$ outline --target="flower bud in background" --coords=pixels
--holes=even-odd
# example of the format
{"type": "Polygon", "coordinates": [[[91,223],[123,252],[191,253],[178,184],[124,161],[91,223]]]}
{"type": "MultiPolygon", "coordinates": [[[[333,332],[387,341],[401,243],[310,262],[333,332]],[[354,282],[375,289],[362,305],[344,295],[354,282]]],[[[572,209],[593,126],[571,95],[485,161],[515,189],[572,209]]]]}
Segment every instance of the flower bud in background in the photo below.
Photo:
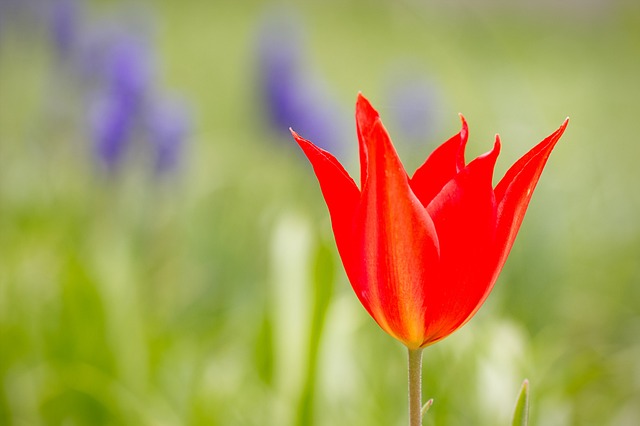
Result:
{"type": "Polygon", "coordinates": [[[189,134],[191,126],[191,122],[189,112],[184,102],[177,99],[162,99],[151,104],[146,115],[146,132],[147,136],[154,160],[154,166],[157,173],[166,173],[175,169],[178,165],[182,151],[183,153],[185,141],[189,134]]]}
{"type": "Polygon", "coordinates": [[[184,103],[168,98],[163,87],[156,83],[157,64],[155,60],[156,48],[152,43],[154,10],[129,4],[93,14],[92,4],[78,0],[0,0],[0,36],[15,35],[16,49],[30,49],[32,44],[48,48],[53,55],[50,69],[43,68],[47,91],[42,97],[44,105],[42,109],[49,136],[55,138],[59,135],[73,139],[74,131],[80,140],[88,142],[84,146],[102,168],[112,173],[118,170],[129,155],[142,156],[136,166],[152,164],[156,172],[164,172],[175,168],[190,126],[189,115],[184,103]]]}
{"type": "Polygon", "coordinates": [[[122,159],[128,144],[132,137],[134,126],[134,120],[133,111],[129,108],[129,104],[111,93],[105,92],[97,97],[94,101],[90,111],[90,133],[93,140],[94,152],[99,163],[103,165],[110,171],[114,171],[122,159]]]}
{"type": "Polygon", "coordinates": [[[279,16],[277,21],[270,17],[263,23],[258,34],[258,81],[266,114],[271,123],[277,130],[281,127],[288,128],[289,119],[297,114],[298,90],[301,86],[302,73],[300,69],[301,56],[300,39],[300,29],[290,21],[279,16]]]}
{"type": "Polygon", "coordinates": [[[54,47],[60,58],[66,59],[73,55],[78,42],[80,19],[81,21],[81,10],[80,5],[77,0],[54,0],[51,4],[49,14],[50,36],[54,47]]]}
{"type": "Polygon", "coordinates": [[[305,67],[311,62],[304,47],[302,29],[297,25],[297,20],[288,13],[277,14],[273,13],[267,15],[259,27],[257,35],[257,78],[263,111],[270,126],[279,133],[286,134],[290,126],[302,130],[322,147],[333,150],[340,149],[338,142],[345,133],[346,124],[340,117],[341,108],[330,94],[331,90],[323,79],[305,67]]]}
{"type": "Polygon", "coordinates": [[[415,144],[422,144],[433,137],[438,119],[437,114],[440,106],[437,88],[426,77],[416,73],[394,72],[389,78],[385,91],[386,95],[387,115],[389,119],[390,127],[398,135],[398,139],[415,144]]]}
{"type": "Polygon", "coordinates": [[[145,45],[136,37],[125,35],[117,35],[106,48],[106,55],[103,59],[104,69],[100,70],[100,76],[98,92],[91,113],[91,134],[94,140],[95,153],[99,161],[110,170],[114,170],[122,159],[127,147],[131,143],[136,125],[139,121],[151,83],[151,73],[149,55],[145,45]]]}
{"type": "Polygon", "coordinates": [[[113,96],[119,99],[120,103],[134,113],[140,107],[152,84],[152,69],[149,50],[145,43],[137,37],[125,35],[114,40],[107,53],[105,75],[105,89],[113,96]]]}

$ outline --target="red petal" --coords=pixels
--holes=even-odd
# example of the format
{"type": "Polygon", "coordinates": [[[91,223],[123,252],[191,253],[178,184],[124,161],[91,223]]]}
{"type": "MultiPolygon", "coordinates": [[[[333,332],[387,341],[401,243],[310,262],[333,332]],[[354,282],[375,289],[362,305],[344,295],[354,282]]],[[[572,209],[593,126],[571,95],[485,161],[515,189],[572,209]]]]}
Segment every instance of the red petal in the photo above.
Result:
{"type": "Polygon", "coordinates": [[[367,148],[365,140],[365,136],[371,132],[374,124],[379,118],[379,114],[372,106],[368,100],[360,93],[358,93],[356,108],[356,125],[359,144],[360,165],[361,177],[361,187],[363,186],[365,181],[366,181],[368,160],[367,148]]]}
{"type": "Polygon", "coordinates": [[[427,206],[443,187],[448,182],[465,167],[464,150],[468,137],[468,127],[466,121],[461,114],[462,128],[460,132],[438,147],[416,171],[410,182],[413,191],[424,206],[427,206]]]}
{"type": "Polygon", "coordinates": [[[429,296],[424,290],[434,278],[438,256],[438,244],[432,220],[410,188],[407,176],[388,135],[379,119],[370,124],[367,120],[374,115],[360,106],[359,111],[365,111],[365,117],[360,119],[360,136],[368,156],[366,176],[362,190],[362,200],[356,216],[356,233],[361,282],[352,284],[361,301],[367,301],[370,308],[370,313],[383,329],[409,347],[418,348],[424,339],[424,307],[429,296]]]}
{"type": "Polygon", "coordinates": [[[515,163],[506,173],[495,189],[496,199],[498,204],[497,217],[498,224],[496,240],[498,249],[497,268],[494,273],[496,278],[505,262],[518,232],[530,200],[537,183],[551,152],[562,135],[568,123],[567,118],[560,128],[537,145],[515,163]]]}
{"type": "Polygon", "coordinates": [[[319,148],[309,141],[301,137],[291,129],[292,135],[307,156],[313,167],[319,182],[323,195],[331,216],[332,226],[338,250],[345,266],[351,263],[350,256],[353,251],[350,247],[353,243],[353,220],[360,197],[360,192],[355,183],[335,157],[328,152],[319,148]]]}
{"type": "Polygon", "coordinates": [[[425,319],[426,333],[424,345],[433,343],[445,337],[463,325],[477,310],[487,296],[491,288],[490,278],[493,271],[494,243],[496,228],[496,204],[492,184],[493,169],[501,146],[497,138],[493,150],[474,160],[450,181],[443,188],[428,206],[427,210],[434,222],[440,244],[440,266],[442,273],[437,283],[432,282],[426,291],[429,295],[425,319]]]}

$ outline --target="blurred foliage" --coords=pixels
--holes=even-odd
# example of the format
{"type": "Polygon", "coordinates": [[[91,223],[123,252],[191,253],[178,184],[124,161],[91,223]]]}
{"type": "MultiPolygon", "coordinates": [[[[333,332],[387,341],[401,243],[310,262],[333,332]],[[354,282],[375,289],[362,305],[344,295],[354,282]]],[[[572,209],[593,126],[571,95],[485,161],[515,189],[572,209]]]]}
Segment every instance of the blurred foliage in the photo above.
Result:
{"type": "MultiPolygon", "coordinates": [[[[346,118],[352,117],[356,93],[362,90],[378,108],[410,172],[436,145],[458,131],[457,111],[465,113],[471,129],[469,158],[490,148],[494,132],[500,132],[503,144],[497,175],[570,116],[569,129],[549,161],[507,265],[492,294],[477,316],[459,332],[424,352],[424,395],[435,400],[425,417],[425,425],[507,425],[523,377],[530,380],[530,425],[640,425],[640,197],[639,142],[640,8],[632,1],[510,2],[436,1],[216,2],[167,0],[140,4],[102,1],[84,4],[88,20],[107,14],[151,16],[157,79],[164,87],[181,91],[193,106],[193,126],[178,168],[169,174],[157,175],[142,151],[127,158],[116,173],[101,168],[92,151],[81,85],[55,54],[50,33],[37,12],[45,2],[25,0],[32,12],[7,13],[14,0],[0,0],[0,425],[401,425],[406,423],[406,363],[403,347],[380,331],[354,297],[335,252],[328,215],[312,171],[285,130],[271,127],[260,93],[256,48],[262,23],[268,14],[290,13],[304,34],[305,71],[320,75],[346,118]],[[403,144],[401,127],[391,119],[399,104],[385,96],[395,69],[405,67],[437,89],[428,139],[403,144]]],[[[339,150],[352,175],[357,176],[355,130],[352,123],[339,150]]]]}
{"type": "Polygon", "coordinates": [[[514,411],[513,417],[512,426],[527,426],[528,422],[528,414],[529,406],[528,408],[529,400],[529,385],[527,380],[525,380],[522,385],[516,404],[514,411]]]}

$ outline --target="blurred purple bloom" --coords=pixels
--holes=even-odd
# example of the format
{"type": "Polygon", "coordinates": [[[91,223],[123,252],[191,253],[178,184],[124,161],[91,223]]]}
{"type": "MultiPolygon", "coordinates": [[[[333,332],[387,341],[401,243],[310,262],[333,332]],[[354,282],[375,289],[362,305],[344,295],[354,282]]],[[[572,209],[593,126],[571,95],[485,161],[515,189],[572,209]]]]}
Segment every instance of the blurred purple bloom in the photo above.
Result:
{"type": "Polygon", "coordinates": [[[341,120],[339,108],[317,76],[312,75],[302,66],[308,62],[303,53],[300,30],[295,24],[295,20],[287,15],[278,14],[275,18],[270,14],[258,31],[257,59],[258,63],[258,80],[262,102],[269,123],[283,135],[288,135],[288,129],[292,126],[318,143],[318,146],[335,151],[339,146],[338,141],[346,124],[341,120]]]}
{"type": "Polygon", "coordinates": [[[173,100],[156,102],[152,104],[147,112],[146,123],[148,138],[155,157],[155,168],[158,173],[163,173],[168,172],[176,168],[180,158],[184,143],[190,128],[189,114],[184,104],[173,100]]]}
{"type": "Polygon", "coordinates": [[[118,37],[111,45],[107,53],[105,74],[107,89],[115,96],[119,98],[121,102],[129,104],[128,107],[134,109],[140,105],[148,89],[151,85],[151,67],[148,49],[141,41],[133,37],[118,37]]]}
{"type": "Polygon", "coordinates": [[[415,142],[423,142],[433,135],[434,126],[437,120],[438,103],[436,89],[422,76],[408,76],[400,74],[392,78],[387,90],[387,104],[390,108],[387,115],[394,124],[395,131],[400,134],[404,140],[415,142]]]}
{"type": "Polygon", "coordinates": [[[281,25],[275,22],[267,22],[259,34],[258,58],[260,74],[259,79],[268,110],[269,117],[276,126],[286,129],[290,126],[290,118],[297,113],[297,97],[298,87],[301,86],[299,64],[301,60],[301,52],[298,44],[299,38],[298,31],[290,25],[281,25]]]}
{"type": "Polygon", "coordinates": [[[131,110],[130,105],[111,93],[106,92],[96,100],[91,112],[91,131],[94,142],[95,153],[98,159],[107,169],[111,171],[115,170],[122,160],[134,130],[135,115],[135,111],[131,110]]]}
{"type": "Polygon", "coordinates": [[[114,40],[118,36],[115,30],[107,26],[100,25],[96,25],[82,35],[79,41],[77,61],[75,65],[75,69],[84,81],[96,84],[103,83],[107,67],[107,62],[114,40]]]}
{"type": "Polygon", "coordinates": [[[82,14],[84,3],[80,0],[0,0],[0,31],[5,24],[27,29],[24,33],[48,37],[57,54],[69,67],[60,67],[57,76],[65,77],[65,73],[72,73],[68,81],[74,83],[73,87],[64,86],[62,90],[78,90],[87,110],[86,116],[88,131],[92,143],[91,148],[98,162],[111,172],[116,171],[128,154],[138,151],[152,160],[158,173],[175,168],[190,128],[190,120],[184,105],[172,100],[153,103],[154,99],[161,98],[160,92],[154,83],[154,66],[149,35],[148,12],[136,13],[139,9],[124,8],[120,18],[101,20],[97,23],[84,22],[82,14]],[[140,142],[149,142],[145,145],[131,146],[140,142]]]}
{"type": "Polygon", "coordinates": [[[75,67],[81,78],[93,86],[103,87],[108,86],[131,97],[137,97],[137,94],[143,93],[150,85],[153,75],[153,65],[151,51],[147,37],[122,26],[104,22],[100,25],[94,25],[79,38],[78,54],[75,67]]]}
{"type": "Polygon", "coordinates": [[[55,0],[51,6],[51,34],[54,45],[61,57],[68,58],[71,54],[76,46],[79,28],[80,10],[79,3],[75,0],[55,0]]]}
{"type": "Polygon", "coordinates": [[[101,85],[98,98],[92,112],[91,124],[96,153],[100,161],[110,170],[115,169],[122,158],[131,139],[140,116],[151,85],[148,53],[145,49],[145,45],[135,38],[124,35],[119,35],[110,41],[105,51],[100,53],[106,56],[100,60],[104,67],[100,72],[98,81],[101,85]]]}

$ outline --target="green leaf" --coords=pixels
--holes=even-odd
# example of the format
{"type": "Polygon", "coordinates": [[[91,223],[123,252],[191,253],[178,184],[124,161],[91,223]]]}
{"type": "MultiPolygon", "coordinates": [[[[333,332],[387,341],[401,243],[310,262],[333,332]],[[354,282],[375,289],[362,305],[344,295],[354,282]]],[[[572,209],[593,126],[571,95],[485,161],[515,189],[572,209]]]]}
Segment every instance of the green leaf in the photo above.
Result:
{"type": "Polygon", "coordinates": [[[523,382],[520,392],[517,399],[512,422],[512,426],[527,426],[528,422],[529,402],[529,383],[526,378],[523,382]]]}
{"type": "Polygon", "coordinates": [[[328,309],[332,299],[336,273],[335,251],[328,242],[318,240],[313,267],[311,272],[314,289],[314,304],[312,316],[306,376],[298,408],[296,425],[305,426],[311,426],[315,423],[314,404],[320,343],[328,309]]]}

